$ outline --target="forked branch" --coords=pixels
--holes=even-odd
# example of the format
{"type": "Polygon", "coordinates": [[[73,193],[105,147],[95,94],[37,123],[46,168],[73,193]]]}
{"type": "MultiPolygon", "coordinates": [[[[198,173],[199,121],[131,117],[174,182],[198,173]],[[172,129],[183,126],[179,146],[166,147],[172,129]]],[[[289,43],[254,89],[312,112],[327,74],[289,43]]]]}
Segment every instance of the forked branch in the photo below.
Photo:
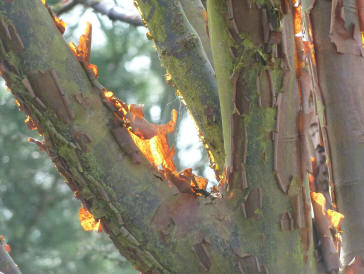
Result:
{"type": "Polygon", "coordinates": [[[140,107],[126,104],[117,99],[97,81],[97,69],[90,62],[91,25],[88,26],[78,45],[71,44],[67,46],[48,11],[40,1],[18,0],[10,2],[0,2],[0,67],[2,76],[15,97],[21,109],[28,115],[27,124],[42,134],[44,140],[35,143],[48,154],[76,196],[91,213],[96,221],[101,223],[103,228],[123,255],[134,264],[138,270],[148,273],[198,273],[211,270],[211,273],[234,272],[238,263],[244,271],[263,267],[256,257],[245,253],[242,246],[235,242],[231,231],[230,212],[221,199],[199,198],[198,194],[206,195],[202,188],[207,181],[192,175],[188,169],[181,174],[166,171],[174,164],[163,160],[159,162],[163,169],[152,165],[143,149],[136,146],[137,140],[144,142],[154,142],[155,134],[169,131],[175,121],[160,128],[150,126],[150,137],[135,129],[146,127],[140,107]],[[194,195],[191,190],[191,185],[196,190],[194,195]],[[192,180],[194,185],[185,184],[192,180]]]}
{"type": "Polygon", "coordinates": [[[224,154],[220,111],[218,97],[216,81],[214,71],[205,53],[198,35],[189,22],[183,9],[180,2],[176,0],[143,1],[137,0],[138,8],[142,15],[150,31],[149,38],[154,40],[162,65],[166,68],[167,72],[166,80],[178,89],[179,93],[188,107],[200,131],[202,139],[210,157],[213,168],[219,173],[223,170],[224,154]]]}

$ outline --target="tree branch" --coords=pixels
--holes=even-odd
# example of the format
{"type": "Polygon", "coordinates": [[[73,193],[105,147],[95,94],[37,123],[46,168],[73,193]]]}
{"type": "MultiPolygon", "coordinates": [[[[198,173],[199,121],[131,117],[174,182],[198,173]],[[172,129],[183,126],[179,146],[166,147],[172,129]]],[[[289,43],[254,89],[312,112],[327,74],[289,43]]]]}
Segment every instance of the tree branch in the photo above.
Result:
{"type": "Polygon", "coordinates": [[[182,0],[181,3],[184,11],[188,20],[194,29],[197,33],[201,41],[204,50],[209,60],[211,65],[213,66],[212,51],[211,53],[210,40],[208,34],[208,29],[207,22],[205,22],[205,18],[207,21],[207,13],[201,1],[202,0],[182,0]]]}
{"type": "Polygon", "coordinates": [[[20,270],[11,257],[5,247],[5,244],[1,238],[0,243],[0,272],[8,274],[21,274],[20,270]]]}
{"type": "Polygon", "coordinates": [[[116,125],[112,113],[104,107],[99,89],[92,84],[84,70],[63,39],[48,12],[39,1],[19,1],[15,3],[0,3],[1,13],[10,17],[0,16],[0,66],[2,75],[27,114],[31,117],[44,137],[44,147],[59,170],[66,178],[70,187],[89,209],[97,219],[102,219],[103,226],[118,249],[142,271],[153,269],[161,271],[164,269],[149,251],[151,247],[139,248],[140,244],[154,234],[158,237],[158,231],[149,233],[145,229],[162,202],[175,193],[175,188],[170,188],[167,182],[161,183],[160,175],[142,156],[124,129],[116,125]],[[122,143],[118,143],[112,133],[115,128],[123,132],[121,139],[122,143]],[[141,206],[135,207],[135,200],[140,200],[141,206]],[[47,39],[40,38],[40,33],[46,33],[47,39]],[[21,16],[28,24],[17,21],[21,16]],[[30,28],[38,29],[38,33],[30,32],[30,28]],[[32,9],[32,13],[24,12],[32,9]],[[122,207],[124,214],[120,213],[122,207]],[[33,58],[39,54],[39,58],[33,58]],[[138,212],[133,212],[135,208],[138,212]]]}
{"type": "Polygon", "coordinates": [[[135,26],[144,26],[140,16],[139,14],[132,15],[128,15],[120,8],[116,6],[107,6],[103,3],[101,2],[97,2],[88,4],[87,2],[83,2],[85,6],[93,8],[96,12],[100,13],[100,14],[108,16],[110,20],[115,21],[119,21],[123,22],[128,23],[135,26]]]}
{"type": "Polygon", "coordinates": [[[55,14],[60,15],[73,9],[76,5],[81,4],[87,7],[91,8],[96,12],[106,16],[113,21],[119,21],[127,23],[136,26],[143,26],[143,24],[140,15],[137,14],[131,15],[126,14],[120,7],[114,6],[109,6],[102,2],[98,1],[94,1],[90,2],[86,0],[73,0],[72,2],[57,9],[55,9],[55,14]]]}
{"type": "Polygon", "coordinates": [[[320,121],[321,134],[324,139],[325,148],[330,174],[331,187],[333,181],[338,209],[345,217],[342,224],[342,252],[341,259],[346,266],[355,258],[364,258],[364,240],[362,236],[364,232],[364,212],[362,208],[364,201],[364,170],[362,166],[364,159],[363,135],[364,129],[364,113],[362,107],[364,103],[363,89],[364,81],[361,73],[364,69],[364,54],[361,37],[364,27],[359,23],[358,14],[361,10],[356,1],[349,1],[352,8],[344,8],[342,0],[329,2],[321,1],[314,2],[304,0],[303,5],[306,17],[312,19],[313,39],[317,64],[314,69],[317,74],[318,86],[315,91],[317,110],[320,121]]]}
{"type": "Polygon", "coordinates": [[[161,0],[153,2],[136,0],[138,7],[150,31],[151,37],[154,41],[161,61],[169,74],[168,81],[173,82],[185,101],[201,133],[204,144],[207,149],[212,163],[215,163],[214,167],[217,172],[221,173],[224,162],[224,154],[222,134],[221,119],[216,81],[214,71],[203,50],[201,40],[188,21],[179,0],[161,0]]]}
{"type": "Polygon", "coordinates": [[[59,16],[70,11],[80,3],[80,1],[78,0],[74,0],[69,3],[65,4],[61,4],[57,5],[54,7],[54,11],[57,16],[59,16]]]}

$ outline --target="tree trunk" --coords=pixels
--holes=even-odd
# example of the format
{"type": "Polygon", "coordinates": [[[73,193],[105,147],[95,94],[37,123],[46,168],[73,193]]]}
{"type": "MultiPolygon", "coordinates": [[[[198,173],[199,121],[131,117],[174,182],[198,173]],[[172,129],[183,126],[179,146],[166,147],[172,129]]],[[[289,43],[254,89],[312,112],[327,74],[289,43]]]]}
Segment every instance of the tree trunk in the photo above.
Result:
{"type": "Polygon", "coordinates": [[[307,14],[311,16],[317,61],[318,97],[320,97],[320,109],[321,133],[324,137],[325,147],[330,153],[328,157],[332,175],[331,179],[335,187],[338,208],[345,216],[342,227],[343,235],[342,258],[345,266],[357,256],[364,258],[364,240],[362,236],[364,232],[364,214],[362,207],[364,200],[364,170],[362,166],[364,159],[363,133],[364,125],[364,113],[362,109],[364,103],[363,88],[364,80],[361,73],[364,69],[364,52],[361,33],[364,29],[364,24],[361,1],[318,1],[314,2],[305,0],[304,4],[307,14]]]}
{"type": "MultiPolygon", "coordinates": [[[[0,3],[0,67],[2,75],[23,110],[44,138],[42,142],[35,141],[41,149],[47,152],[75,194],[101,223],[119,251],[141,271],[148,273],[302,273],[337,272],[339,267],[337,250],[326,210],[335,207],[333,192],[329,189],[327,169],[332,173],[338,195],[338,207],[345,213],[344,238],[345,261],[363,253],[360,233],[364,226],[361,210],[361,159],[360,88],[348,82],[359,83],[360,78],[356,72],[344,73],[353,62],[357,71],[363,62],[350,54],[338,55],[332,44],[320,38],[328,34],[330,4],[320,1],[312,11],[315,46],[317,50],[317,69],[312,43],[307,43],[298,34],[309,31],[309,4],[305,3],[303,17],[298,6],[286,1],[261,1],[256,3],[234,0],[207,0],[210,46],[199,20],[193,20],[194,4],[203,13],[200,1],[156,0],[135,0],[150,32],[148,36],[154,40],[160,58],[176,88],[194,117],[219,181],[220,199],[217,190],[209,194],[195,182],[203,180],[186,171],[178,173],[167,159],[153,165],[133,141],[158,137],[161,129],[147,123],[138,111],[118,100],[98,82],[94,68],[89,62],[90,35],[82,36],[79,48],[73,48],[75,55],[65,43],[48,9],[38,0],[11,0],[0,3]],[[321,194],[326,198],[321,215],[321,204],[313,202],[315,233],[312,228],[310,191],[313,196],[321,194]],[[151,135],[146,138],[144,126],[138,136],[135,120],[151,130],[151,135]],[[317,264],[314,255],[316,247],[324,259],[317,264]],[[314,246],[313,236],[320,238],[321,246],[314,246]],[[342,96],[343,86],[351,96],[342,96]],[[347,196],[357,193],[351,202],[347,196]],[[329,155],[329,168],[325,160],[329,155]],[[322,96],[325,102],[325,117],[322,96]]],[[[166,148],[168,156],[173,152],[166,148]]]]}

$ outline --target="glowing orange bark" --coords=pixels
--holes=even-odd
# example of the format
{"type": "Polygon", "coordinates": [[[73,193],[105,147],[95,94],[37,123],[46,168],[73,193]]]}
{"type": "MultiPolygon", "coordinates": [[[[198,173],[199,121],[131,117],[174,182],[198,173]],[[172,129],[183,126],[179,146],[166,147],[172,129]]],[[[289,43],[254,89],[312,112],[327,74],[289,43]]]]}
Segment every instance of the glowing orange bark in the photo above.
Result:
{"type": "Polygon", "coordinates": [[[92,64],[90,64],[91,48],[92,32],[92,27],[91,23],[87,22],[85,33],[81,36],[79,42],[79,44],[76,48],[76,45],[72,42],[68,43],[71,50],[88,73],[92,73],[97,79],[98,75],[98,70],[96,65],[92,64]]]}
{"type": "Polygon", "coordinates": [[[82,207],[81,207],[79,211],[79,215],[80,223],[82,227],[85,231],[94,231],[101,232],[102,230],[102,226],[99,219],[97,222],[94,217],[86,208],[82,207]]]}
{"type": "Polygon", "coordinates": [[[322,212],[323,215],[326,215],[325,204],[326,204],[326,200],[323,194],[321,193],[311,192],[311,197],[316,203],[320,205],[322,212]]]}
{"type": "Polygon", "coordinates": [[[7,244],[5,242],[5,237],[2,235],[0,235],[0,241],[4,247],[7,252],[10,252],[11,251],[11,247],[7,244]]]}
{"type": "Polygon", "coordinates": [[[4,244],[4,247],[7,252],[10,252],[11,251],[11,247],[7,244],[4,244]]]}
{"type": "Polygon", "coordinates": [[[66,28],[66,23],[61,19],[54,15],[53,14],[53,18],[55,25],[56,23],[56,26],[61,33],[62,34],[63,34],[66,28]]]}
{"type": "Polygon", "coordinates": [[[344,218],[344,215],[340,213],[330,209],[328,209],[327,212],[330,222],[334,228],[338,231],[340,231],[340,226],[344,218]]]}

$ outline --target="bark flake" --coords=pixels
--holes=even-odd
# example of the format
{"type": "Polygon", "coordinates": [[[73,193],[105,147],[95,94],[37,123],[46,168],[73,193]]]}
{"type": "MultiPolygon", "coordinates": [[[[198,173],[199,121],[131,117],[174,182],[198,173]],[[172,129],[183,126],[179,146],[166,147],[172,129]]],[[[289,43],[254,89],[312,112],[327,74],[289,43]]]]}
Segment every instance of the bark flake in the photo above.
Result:
{"type": "Polygon", "coordinates": [[[259,187],[255,187],[250,190],[241,206],[242,211],[245,218],[257,217],[260,213],[259,211],[262,207],[263,206],[262,195],[262,189],[259,187]]]}
{"type": "Polygon", "coordinates": [[[294,230],[294,220],[290,212],[286,212],[281,215],[280,222],[281,230],[284,231],[289,231],[294,230]]]}
{"type": "Polygon", "coordinates": [[[75,116],[73,112],[70,108],[70,103],[63,90],[59,82],[58,76],[54,70],[49,70],[47,71],[34,71],[27,74],[27,80],[22,80],[26,85],[27,89],[32,96],[35,95],[37,103],[44,108],[44,106],[48,106],[51,110],[55,112],[58,117],[66,124],[70,123],[74,118],[75,116]],[[31,87],[30,89],[28,85],[28,80],[31,87]]]}
{"type": "Polygon", "coordinates": [[[0,17],[0,36],[3,39],[8,40],[4,42],[6,42],[10,45],[6,46],[5,47],[6,52],[7,51],[11,48],[15,50],[16,51],[23,51],[24,49],[24,45],[22,40],[16,28],[12,23],[7,21],[3,16],[1,19],[0,17]]]}
{"type": "Polygon", "coordinates": [[[201,265],[207,273],[207,270],[208,272],[211,266],[211,261],[210,257],[208,253],[208,247],[206,242],[205,241],[201,241],[203,242],[196,244],[193,246],[193,250],[198,258],[201,265]]]}
{"type": "Polygon", "coordinates": [[[331,42],[335,44],[338,53],[351,54],[360,56],[364,56],[364,50],[362,46],[360,29],[359,22],[350,26],[350,30],[346,25],[345,16],[344,0],[333,0],[332,3],[331,17],[330,32],[330,38],[331,42]]]}

